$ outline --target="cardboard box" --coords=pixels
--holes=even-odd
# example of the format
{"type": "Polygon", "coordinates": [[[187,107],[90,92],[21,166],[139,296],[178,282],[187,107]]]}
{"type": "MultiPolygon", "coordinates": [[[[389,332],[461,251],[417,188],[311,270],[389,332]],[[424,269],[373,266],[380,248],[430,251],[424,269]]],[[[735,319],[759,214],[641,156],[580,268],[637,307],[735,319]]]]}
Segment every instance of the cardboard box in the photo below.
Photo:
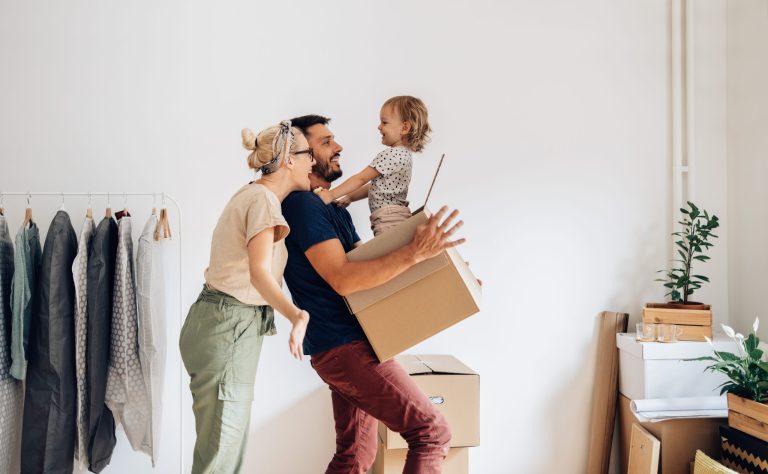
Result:
{"type": "MultiPolygon", "coordinates": [[[[479,375],[454,357],[449,355],[402,355],[395,358],[411,376],[420,389],[425,393],[446,418],[452,432],[451,447],[478,446],[480,441],[479,422],[479,375]]],[[[379,438],[386,449],[403,449],[408,447],[406,442],[399,434],[388,429],[383,423],[379,422],[379,438]]]]}
{"type": "MultiPolygon", "coordinates": [[[[383,285],[349,295],[346,300],[351,312],[355,314],[380,361],[387,360],[479,311],[481,289],[476,279],[456,249],[451,248],[430,259],[417,264],[383,285]]],[[[430,212],[424,208],[402,223],[348,253],[347,258],[351,261],[369,260],[389,253],[411,242],[417,226],[427,221],[430,212]]]]}
{"type": "MultiPolygon", "coordinates": [[[[405,464],[407,449],[402,449],[388,450],[380,442],[373,468],[369,471],[373,474],[402,474],[405,464]]],[[[469,470],[469,448],[451,448],[442,466],[442,474],[468,474],[469,470]]]]}
{"type": "MultiPolygon", "coordinates": [[[[616,340],[619,351],[619,392],[633,400],[659,398],[669,398],[719,395],[719,385],[727,380],[726,376],[718,372],[704,371],[711,363],[707,361],[688,361],[682,360],[712,355],[713,347],[705,342],[678,342],[674,343],[640,342],[636,340],[634,333],[617,334],[616,340]]],[[[715,350],[736,353],[738,349],[735,342],[724,336],[717,335],[713,340],[715,350]]]]}
{"type": "Polygon", "coordinates": [[[659,468],[659,474],[689,474],[690,463],[695,459],[696,450],[700,449],[714,459],[720,459],[720,444],[719,425],[724,422],[726,418],[689,418],[669,420],[654,422],[638,422],[630,407],[630,399],[622,395],[619,401],[619,454],[621,462],[621,474],[627,473],[632,423],[637,423],[660,441],[661,445],[659,468]]]}

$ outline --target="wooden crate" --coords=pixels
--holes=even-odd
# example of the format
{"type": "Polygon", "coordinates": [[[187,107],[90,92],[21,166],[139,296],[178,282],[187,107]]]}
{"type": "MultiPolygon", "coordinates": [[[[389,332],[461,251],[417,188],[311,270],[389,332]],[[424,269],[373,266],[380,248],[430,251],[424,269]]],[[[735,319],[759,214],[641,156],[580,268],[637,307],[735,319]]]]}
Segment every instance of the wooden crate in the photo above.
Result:
{"type": "Polygon", "coordinates": [[[700,341],[702,342],[706,340],[705,337],[712,339],[712,326],[699,326],[677,325],[677,327],[682,329],[681,335],[677,337],[679,341],[700,341]]]}
{"type": "Polygon", "coordinates": [[[768,405],[740,397],[729,392],[727,396],[728,404],[728,423],[731,427],[760,439],[764,441],[768,441],[768,405]]]}
{"type": "Polygon", "coordinates": [[[682,334],[678,336],[678,340],[683,341],[705,341],[705,337],[712,338],[712,314],[711,307],[707,304],[707,309],[701,310],[675,309],[666,308],[663,304],[647,303],[643,309],[642,323],[665,324],[674,324],[682,329],[682,334]]]}
{"type": "Polygon", "coordinates": [[[703,310],[673,309],[663,307],[663,304],[647,303],[643,310],[642,323],[673,324],[692,326],[712,326],[712,314],[711,307],[707,304],[707,309],[703,310]]]}

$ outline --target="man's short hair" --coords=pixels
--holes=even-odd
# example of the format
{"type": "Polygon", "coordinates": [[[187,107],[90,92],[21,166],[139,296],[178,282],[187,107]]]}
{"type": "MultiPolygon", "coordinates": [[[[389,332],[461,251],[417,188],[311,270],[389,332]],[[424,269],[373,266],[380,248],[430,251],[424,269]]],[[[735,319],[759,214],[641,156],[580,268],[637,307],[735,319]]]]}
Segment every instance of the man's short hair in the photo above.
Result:
{"type": "Polygon", "coordinates": [[[306,115],[291,119],[292,126],[300,129],[304,135],[307,135],[307,130],[311,127],[318,124],[327,125],[331,119],[323,116],[317,115],[306,115]]]}

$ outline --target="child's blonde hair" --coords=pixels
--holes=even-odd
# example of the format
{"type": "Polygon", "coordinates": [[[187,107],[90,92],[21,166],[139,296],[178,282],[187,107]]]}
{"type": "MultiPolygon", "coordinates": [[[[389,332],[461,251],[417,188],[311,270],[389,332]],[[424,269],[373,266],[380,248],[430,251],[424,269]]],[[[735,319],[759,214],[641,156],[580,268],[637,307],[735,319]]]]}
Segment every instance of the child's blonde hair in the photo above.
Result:
{"type": "Polygon", "coordinates": [[[397,112],[401,120],[410,124],[410,130],[405,137],[408,147],[415,152],[420,152],[430,140],[431,129],[428,120],[428,114],[426,106],[420,99],[410,96],[396,96],[387,100],[383,106],[391,106],[395,112],[397,112]]]}

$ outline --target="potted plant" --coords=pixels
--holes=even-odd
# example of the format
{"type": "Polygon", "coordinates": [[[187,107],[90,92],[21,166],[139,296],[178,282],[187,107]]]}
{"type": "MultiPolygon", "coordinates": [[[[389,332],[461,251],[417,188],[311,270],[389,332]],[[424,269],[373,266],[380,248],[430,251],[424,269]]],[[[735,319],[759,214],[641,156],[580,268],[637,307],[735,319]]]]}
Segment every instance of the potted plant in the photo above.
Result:
{"type": "Polygon", "coordinates": [[[718,238],[712,231],[720,226],[718,216],[711,215],[688,200],[686,208],[680,208],[683,218],[678,223],[682,226],[681,230],[672,234],[675,239],[675,249],[678,258],[674,259],[675,267],[670,270],[660,270],[666,277],[655,280],[664,282],[664,286],[668,291],[665,295],[670,297],[670,302],[646,304],[643,312],[643,322],[681,325],[682,332],[679,339],[684,340],[698,340],[703,341],[705,337],[711,337],[711,306],[692,301],[688,298],[705,283],[710,279],[702,274],[692,272],[695,261],[703,263],[711,258],[704,253],[713,246],[711,239],[718,238]]]}
{"type": "Polygon", "coordinates": [[[702,303],[690,301],[688,297],[701,287],[703,282],[709,282],[709,278],[699,274],[692,274],[692,266],[694,261],[705,262],[711,258],[703,253],[712,247],[711,238],[719,238],[711,231],[719,227],[719,220],[716,215],[711,215],[705,210],[700,210],[693,202],[687,201],[689,209],[680,208],[680,212],[684,215],[683,220],[678,222],[683,226],[681,230],[672,234],[676,239],[675,244],[677,253],[680,258],[673,260],[680,265],[670,270],[659,270],[666,273],[666,278],[657,279],[656,281],[664,281],[664,287],[669,290],[666,296],[670,296],[671,302],[666,304],[671,308],[688,309],[704,309],[702,303]]]}
{"type": "MultiPolygon", "coordinates": [[[[753,332],[745,338],[742,334],[736,333],[730,326],[722,325],[724,332],[737,343],[737,354],[724,351],[713,350],[713,355],[689,360],[714,362],[704,370],[723,373],[728,377],[727,381],[720,385],[720,394],[727,394],[728,402],[728,424],[733,428],[768,442],[768,381],[768,363],[763,360],[764,351],[759,348],[760,341],[756,334],[760,321],[756,318],[753,327],[753,332]]],[[[711,340],[707,338],[708,343],[712,344],[711,340]]]]}

